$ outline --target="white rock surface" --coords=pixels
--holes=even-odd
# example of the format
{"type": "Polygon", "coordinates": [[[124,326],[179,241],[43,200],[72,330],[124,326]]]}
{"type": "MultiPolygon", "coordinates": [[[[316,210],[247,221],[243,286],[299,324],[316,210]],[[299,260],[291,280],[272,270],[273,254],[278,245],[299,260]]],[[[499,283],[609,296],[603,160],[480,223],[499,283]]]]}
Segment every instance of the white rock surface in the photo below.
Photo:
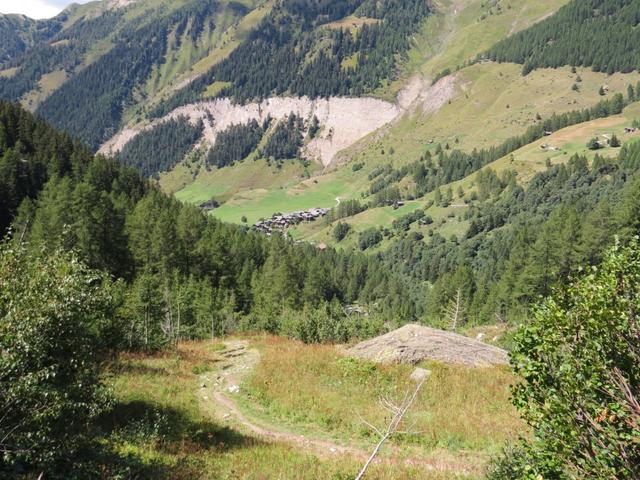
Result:
{"type": "Polygon", "coordinates": [[[306,158],[317,160],[325,166],[331,164],[338,152],[354,144],[363,138],[389,124],[408,112],[412,113],[419,112],[426,115],[438,110],[455,95],[457,79],[454,74],[441,79],[433,85],[421,77],[417,75],[408,80],[407,84],[399,93],[395,103],[368,97],[357,98],[347,97],[334,97],[318,99],[311,99],[307,97],[272,97],[261,102],[242,105],[233,103],[229,98],[223,98],[179,107],[163,118],[155,121],[143,128],[125,128],[100,148],[99,153],[113,154],[119,151],[142,130],[152,128],[161,122],[181,116],[186,116],[194,124],[202,120],[205,126],[204,134],[200,143],[214,144],[218,133],[225,130],[232,124],[245,124],[254,119],[261,122],[269,116],[276,120],[280,120],[293,113],[309,121],[315,114],[320,122],[321,133],[306,146],[306,158]]]}
{"type": "MultiPolygon", "coordinates": [[[[254,119],[260,122],[269,116],[276,120],[283,119],[292,112],[305,119],[311,119],[314,115],[318,117],[322,130],[319,136],[309,143],[307,150],[308,157],[319,160],[324,166],[329,165],[337,153],[365,136],[397,118],[401,110],[398,105],[372,98],[358,98],[336,97],[312,100],[306,97],[273,97],[262,102],[242,105],[232,103],[230,99],[226,98],[179,107],[162,119],[154,122],[145,128],[152,128],[160,122],[182,116],[188,117],[193,124],[203,120],[205,127],[203,140],[213,144],[218,133],[225,130],[232,124],[244,124],[254,119]]],[[[118,135],[102,146],[99,152],[105,154],[112,154],[119,151],[142,130],[139,129],[124,129],[118,135]]]]}
{"type": "Polygon", "coordinates": [[[346,351],[349,355],[382,363],[398,363],[415,364],[427,360],[436,361],[444,363],[464,365],[470,367],[483,367],[495,365],[504,365],[508,363],[508,353],[504,350],[455,333],[413,324],[409,324],[396,330],[375,338],[359,343],[346,351]]]}

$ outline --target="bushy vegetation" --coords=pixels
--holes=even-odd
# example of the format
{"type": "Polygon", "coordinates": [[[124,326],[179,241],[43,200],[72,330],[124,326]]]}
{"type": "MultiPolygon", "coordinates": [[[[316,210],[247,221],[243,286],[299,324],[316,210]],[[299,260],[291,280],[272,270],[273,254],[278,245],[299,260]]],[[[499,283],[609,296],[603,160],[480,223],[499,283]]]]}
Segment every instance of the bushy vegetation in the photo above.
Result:
{"type": "Polygon", "coordinates": [[[340,203],[329,212],[326,217],[326,223],[332,223],[335,221],[340,219],[354,216],[366,210],[367,206],[362,204],[359,200],[341,200],[340,203]]]}
{"type": "Polygon", "coordinates": [[[215,142],[209,151],[207,158],[207,162],[212,165],[222,168],[231,165],[245,158],[255,150],[263,137],[264,130],[255,119],[246,124],[242,124],[232,125],[224,131],[217,134],[215,142]]]}
{"type": "Polygon", "coordinates": [[[640,33],[637,26],[640,21],[640,3],[635,0],[573,0],[549,18],[498,43],[487,54],[488,58],[502,62],[513,62],[523,64],[523,73],[526,74],[536,68],[553,67],[568,65],[590,67],[595,71],[608,73],[621,72],[630,72],[637,69],[640,50],[640,33]]]}
{"type": "Polygon", "coordinates": [[[640,324],[637,317],[638,301],[640,290],[640,249],[636,241],[629,247],[615,247],[607,253],[600,268],[588,268],[582,277],[537,306],[532,322],[519,332],[512,358],[515,373],[522,379],[513,386],[513,402],[535,433],[531,440],[522,442],[515,454],[511,453],[499,461],[491,478],[533,479],[538,478],[574,479],[593,478],[637,478],[640,474],[640,409],[638,394],[640,386],[640,324]]]}
{"type": "Polygon", "coordinates": [[[380,229],[376,227],[371,227],[361,232],[359,236],[358,243],[359,248],[363,251],[376,246],[381,242],[383,238],[380,229]]]}
{"type": "Polygon", "coordinates": [[[29,252],[25,248],[4,243],[0,245],[0,359],[0,403],[2,410],[0,421],[0,474],[11,476],[27,471],[42,471],[71,470],[73,457],[90,442],[89,424],[108,404],[99,380],[100,353],[103,349],[114,311],[114,286],[104,275],[89,271],[71,255],[57,252],[50,256],[29,252]]]}
{"type": "Polygon", "coordinates": [[[393,186],[410,175],[416,187],[410,194],[411,198],[419,198],[443,185],[462,179],[479,170],[484,166],[505,156],[543,137],[550,132],[554,132],[563,128],[595,119],[620,114],[624,108],[626,103],[622,94],[616,94],[610,99],[601,101],[591,108],[553,116],[531,127],[522,135],[510,138],[498,146],[480,150],[474,150],[470,153],[454,150],[449,153],[441,147],[437,148],[433,155],[429,150],[417,161],[397,169],[388,164],[373,171],[368,178],[372,181],[368,193],[373,196],[373,205],[388,205],[404,197],[393,186]]]}
{"type": "Polygon", "coordinates": [[[347,223],[342,222],[338,222],[334,228],[333,233],[334,238],[337,242],[341,242],[348,234],[351,229],[350,225],[347,223]]]}
{"type": "Polygon", "coordinates": [[[385,1],[359,0],[347,1],[330,0],[325,2],[307,3],[288,1],[278,3],[251,36],[232,52],[230,56],[215,66],[207,73],[181,90],[155,110],[154,115],[161,116],[178,106],[199,99],[207,87],[215,81],[231,82],[230,86],[219,92],[218,96],[230,96],[240,102],[281,94],[306,95],[313,98],[334,95],[360,95],[375,90],[387,79],[394,79],[397,73],[397,62],[410,48],[412,35],[419,28],[429,11],[426,3],[418,0],[385,1]],[[351,14],[378,20],[374,23],[365,23],[353,36],[350,30],[320,27],[351,14]],[[343,62],[356,57],[355,66],[344,68],[343,62]]]}
{"type": "MultiPolygon", "coordinates": [[[[575,156],[565,165],[556,165],[535,176],[525,189],[514,181],[497,180],[498,190],[487,187],[485,191],[492,192],[486,201],[476,204],[467,210],[463,217],[471,223],[464,237],[445,238],[436,232],[424,242],[413,236],[396,239],[385,254],[388,265],[397,271],[435,283],[429,295],[427,310],[435,321],[443,315],[447,304],[460,289],[469,316],[482,323],[526,318],[529,306],[541,296],[548,295],[555,284],[565,282],[584,264],[598,265],[602,258],[602,252],[613,242],[613,232],[626,240],[637,234],[638,172],[640,165],[640,145],[633,144],[622,148],[617,159],[607,159],[597,156],[590,166],[585,157],[575,156]]],[[[483,174],[483,178],[492,179],[492,175],[483,174]]]]}
{"type": "Polygon", "coordinates": [[[123,164],[135,168],[144,176],[149,177],[173,169],[192,149],[202,135],[203,125],[201,121],[193,126],[185,116],[163,122],[151,129],[142,131],[126,144],[116,157],[123,164]]]}

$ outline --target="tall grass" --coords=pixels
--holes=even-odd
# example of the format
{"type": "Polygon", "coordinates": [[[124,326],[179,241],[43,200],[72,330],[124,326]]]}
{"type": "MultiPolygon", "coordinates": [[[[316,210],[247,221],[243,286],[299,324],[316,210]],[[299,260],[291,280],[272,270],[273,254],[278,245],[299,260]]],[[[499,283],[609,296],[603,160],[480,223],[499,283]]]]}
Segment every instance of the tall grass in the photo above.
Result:
{"type": "MultiPolygon", "coordinates": [[[[175,352],[155,356],[135,355],[123,355],[111,366],[107,379],[115,394],[116,402],[111,413],[102,420],[103,443],[116,453],[123,465],[105,465],[102,478],[181,479],[250,479],[254,480],[281,479],[345,479],[354,478],[360,463],[348,457],[332,457],[329,451],[325,460],[292,446],[269,442],[248,435],[212,417],[203,402],[205,393],[200,387],[197,372],[217,369],[220,344],[207,342],[182,344],[175,352]]],[[[420,478],[439,480],[453,477],[437,472],[425,474],[423,470],[400,463],[375,465],[369,478],[406,480],[420,478]]]]}
{"type": "MultiPolygon", "coordinates": [[[[384,425],[389,420],[387,411],[380,406],[379,397],[399,398],[412,385],[409,377],[414,368],[400,365],[381,365],[345,357],[333,346],[310,346],[278,338],[267,338],[260,343],[262,358],[246,385],[251,400],[258,402],[267,414],[289,424],[317,427],[345,439],[370,441],[374,435],[360,417],[375,425],[384,425]]],[[[444,449],[452,451],[468,450],[486,454],[497,452],[504,443],[523,433],[524,429],[509,401],[509,385],[514,379],[507,367],[476,369],[438,364],[429,364],[432,374],[414,406],[408,423],[415,424],[411,434],[400,435],[395,441],[400,446],[413,446],[425,450],[444,449]]]]}

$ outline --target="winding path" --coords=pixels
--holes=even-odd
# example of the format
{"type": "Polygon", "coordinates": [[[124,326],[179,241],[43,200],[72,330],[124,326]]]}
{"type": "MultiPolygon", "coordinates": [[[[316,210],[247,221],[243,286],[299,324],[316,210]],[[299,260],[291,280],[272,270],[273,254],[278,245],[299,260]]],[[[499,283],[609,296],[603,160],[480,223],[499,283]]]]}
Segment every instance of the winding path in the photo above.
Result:
{"type": "MultiPolygon", "coordinates": [[[[289,431],[281,426],[264,420],[251,417],[239,407],[235,397],[239,393],[241,381],[260,360],[260,354],[255,348],[251,348],[248,340],[230,340],[224,342],[226,348],[219,353],[221,367],[218,371],[204,373],[200,377],[201,398],[208,410],[213,410],[214,414],[226,423],[230,423],[258,437],[272,441],[285,443],[313,453],[321,458],[328,458],[347,455],[351,458],[364,462],[371,453],[359,448],[345,445],[324,438],[303,435],[289,431]]],[[[414,466],[429,471],[440,471],[460,475],[480,473],[478,462],[458,457],[446,459],[424,458],[402,458],[401,449],[389,445],[386,449],[389,455],[379,457],[375,463],[403,463],[408,466],[414,466]]]]}

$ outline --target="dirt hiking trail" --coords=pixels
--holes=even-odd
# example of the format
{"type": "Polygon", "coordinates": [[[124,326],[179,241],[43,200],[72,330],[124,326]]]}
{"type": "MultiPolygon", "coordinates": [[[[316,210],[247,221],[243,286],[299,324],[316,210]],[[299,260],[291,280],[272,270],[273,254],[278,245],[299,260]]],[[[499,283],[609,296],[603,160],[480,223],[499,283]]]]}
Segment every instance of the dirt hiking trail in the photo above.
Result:
{"type": "MultiPolygon", "coordinates": [[[[241,409],[237,401],[242,382],[260,360],[260,354],[257,349],[252,348],[248,340],[224,340],[224,349],[218,352],[219,369],[199,375],[199,396],[206,410],[210,411],[220,420],[229,426],[238,428],[265,440],[285,443],[325,459],[337,456],[345,456],[365,462],[371,451],[342,444],[319,436],[306,436],[291,431],[282,426],[267,420],[255,418],[241,409]]],[[[481,470],[477,459],[456,457],[442,458],[406,458],[398,447],[387,445],[383,454],[377,458],[376,463],[402,463],[429,471],[450,472],[455,475],[481,474],[481,470]]]]}

